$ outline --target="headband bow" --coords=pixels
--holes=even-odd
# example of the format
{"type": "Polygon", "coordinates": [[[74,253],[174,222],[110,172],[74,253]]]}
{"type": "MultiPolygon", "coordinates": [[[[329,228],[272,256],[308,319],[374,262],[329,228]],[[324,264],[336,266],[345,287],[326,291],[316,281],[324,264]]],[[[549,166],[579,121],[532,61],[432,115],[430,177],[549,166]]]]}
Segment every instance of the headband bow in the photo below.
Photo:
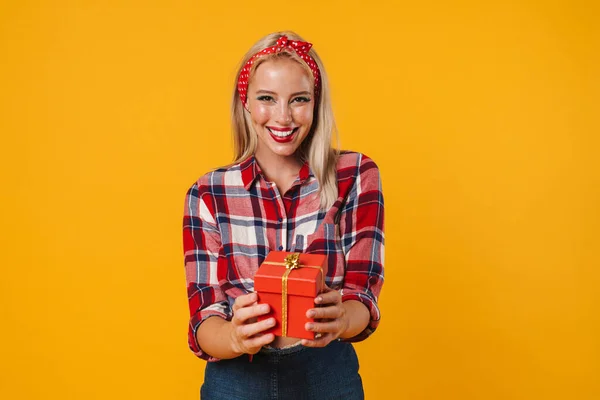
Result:
{"type": "Polygon", "coordinates": [[[286,36],[282,36],[277,40],[276,45],[278,51],[280,51],[287,47],[290,47],[294,49],[298,55],[306,55],[311,48],[312,44],[307,42],[297,41],[290,41],[286,36]]]}
{"type": "Polygon", "coordinates": [[[238,92],[243,105],[245,106],[247,99],[247,92],[249,77],[249,73],[252,66],[256,59],[262,56],[269,54],[278,53],[286,49],[291,49],[308,65],[312,72],[314,79],[315,89],[314,87],[315,97],[318,97],[320,90],[320,72],[318,67],[312,57],[308,54],[310,49],[312,48],[312,44],[307,42],[293,40],[289,40],[285,35],[279,38],[274,46],[268,47],[258,52],[249,59],[242,69],[238,78],[238,92]]]}

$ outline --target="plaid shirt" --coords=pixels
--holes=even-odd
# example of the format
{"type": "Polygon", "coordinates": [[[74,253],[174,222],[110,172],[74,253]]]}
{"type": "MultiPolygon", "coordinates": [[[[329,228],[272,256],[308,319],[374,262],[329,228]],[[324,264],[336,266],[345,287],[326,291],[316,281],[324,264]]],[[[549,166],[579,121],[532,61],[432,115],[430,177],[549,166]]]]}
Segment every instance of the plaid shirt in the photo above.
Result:
{"type": "Polygon", "coordinates": [[[219,361],[202,351],[196,339],[197,329],[204,320],[212,316],[219,316],[229,321],[232,317],[232,306],[236,297],[254,291],[253,275],[271,250],[288,251],[328,255],[328,261],[325,282],[330,287],[341,291],[343,301],[356,300],[364,303],[370,312],[370,323],[362,333],[346,341],[362,341],[377,328],[380,318],[377,300],[383,283],[384,237],[384,211],[379,170],[371,159],[359,153],[343,151],[337,161],[338,198],[328,211],[319,210],[320,201],[316,195],[319,185],[308,164],[304,164],[291,188],[282,197],[274,183],[266,181],[253,155],[239,164],[207,173],[191,186],[186,195],[183,225],[183,241],[190,316],[188,338],[189,346],[196,356],[209,361],[219,361]]]}

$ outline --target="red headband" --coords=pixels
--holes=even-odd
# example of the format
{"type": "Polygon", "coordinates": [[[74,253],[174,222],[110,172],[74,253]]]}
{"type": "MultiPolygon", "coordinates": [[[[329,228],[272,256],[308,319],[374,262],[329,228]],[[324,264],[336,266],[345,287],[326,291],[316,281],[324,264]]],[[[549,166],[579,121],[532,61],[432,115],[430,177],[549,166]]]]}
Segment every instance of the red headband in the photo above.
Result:
{"type": "Polygon", "coordinates": [[[244,66],[240,73],[238,80],[238,92],[243,105],[245,105],[247,100],[247,93],[249,74],[251,67],[256,59],[267,54],[271,54],[280,52],[285,49],[289,49],[294,50],[297,54],[309,67],[313,73],[315,88],[315,96],[319,96],[320,86],[320,72],[318,67],[314,60],[308,53],[312,46],[311,43],[299,41],[289,41],[287,36],[281,36],[277,41],[275,45],[264,49],[260,51],[250,58],[244,66]]]}

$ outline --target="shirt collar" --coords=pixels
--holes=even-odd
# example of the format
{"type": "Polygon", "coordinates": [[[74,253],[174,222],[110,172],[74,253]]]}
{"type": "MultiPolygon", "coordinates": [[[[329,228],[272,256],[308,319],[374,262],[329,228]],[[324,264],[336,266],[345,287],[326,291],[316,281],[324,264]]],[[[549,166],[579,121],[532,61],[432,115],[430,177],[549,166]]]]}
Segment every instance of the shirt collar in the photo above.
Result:
{"type": "MultiPolygon", "coordinates": [[[[246,190],[250,190],[254,182],[259,175],[262,176],[262,171],[259,164],[256,160],[253,154],[239,164],[241,172],[242,178],[243,183],[246,190]]],[[[297,180],[298,184],[303,184],[308,178],[314,175],[307,161],[305,160],[299,172],[297,180]]]]}

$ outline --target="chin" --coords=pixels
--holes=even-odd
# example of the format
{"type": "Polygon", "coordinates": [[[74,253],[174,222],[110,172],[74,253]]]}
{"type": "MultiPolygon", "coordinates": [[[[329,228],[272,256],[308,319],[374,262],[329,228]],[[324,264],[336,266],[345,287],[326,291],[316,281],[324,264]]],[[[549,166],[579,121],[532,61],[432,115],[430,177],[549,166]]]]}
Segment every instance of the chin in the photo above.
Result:
{"type": "Polygon", "coordinates": [[[284,149],[278,148],[280,149],[275,149],[271,148],[272,153],[282,157],[288,157],[293,155],[296,153],[297,147],[295,146],[288,146],[290,147],[284,149]]]}

